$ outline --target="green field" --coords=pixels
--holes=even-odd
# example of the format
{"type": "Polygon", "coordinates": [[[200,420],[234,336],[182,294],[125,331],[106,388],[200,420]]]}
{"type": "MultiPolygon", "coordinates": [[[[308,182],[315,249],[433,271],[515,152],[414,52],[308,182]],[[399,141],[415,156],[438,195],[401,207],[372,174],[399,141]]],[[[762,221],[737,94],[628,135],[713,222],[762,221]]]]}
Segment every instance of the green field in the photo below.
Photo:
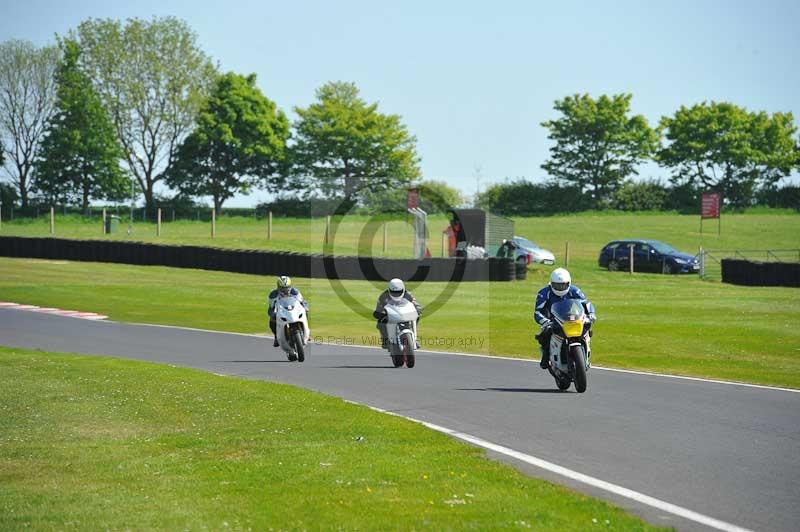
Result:
{"type": "Polygon", "coordinates": [[[484,452],[414,423],[291,386],[219,376],[194,370],[109,358],[0,348],[0,530],[129,529],[338,530],[445,529],[649,530],[654,528],[608,504],[524,475],[504,465],[484,458],[484,452]]]}
{"type": "MultiPolygon", "coordinates": [[[[716,220],[706,221],[702,235],[698,216],[661,213],[588,212],[565,216],[515,218],[516,234],[528,237],[543,247],[554,251],[559,261],[563,261],[566,242],[570,244],[571,265],[594,267],[601,246],[612,240],[623,238],[651,238],[664,240],[680,250],[696,253],[700,246],[713,251],[790,249],[795,251],[778,255],[785,260],[800,260],[800,214],[786,210],[759,209],[745,214],[722,214],[722,234],[717,234],[716,220]]],[[[216,237],[211,239],[211,222],[181,220],[162,223],[162,236],[156,236],[156,224],[135,220],[132,234],[127,234],[127,220],[123,218],[119,233],[103,236],[100,217],[88,218],[76,215],[56,216],[55,236],[63,238],[96,239],[111,239],[248,249],[274,249],[321,254],[324,246],[325,218],[273,218],[272,240],[267,240],[267,220],[242,217],[220,217],[216,224],[216,237]]],[[[372,217],[354,215],[341,219],[333,239],[333,250],[336,254],[411,257],[413,238],[409,217],[403,215],[372,217]],[[383,251],[383,223],[387,226],[387,250],[383,251]]],[[[49,237],[49,217],[41,216],[36,219],[19,219],[3,222],[0,235],[49,237]]],[[[430,216],[429,221],[430,238],[429,248],[433,256],[441,256],[441,231],[448,225],[444,216],[430,216]]],[[[746,253],[754,258],[765,259],[764,253],[746,253]]],[[[713,272],[719,267],[711,258],[708,264],[713,272]]],[[[717,257],[729,254],[714,253],[717,257]]]]}

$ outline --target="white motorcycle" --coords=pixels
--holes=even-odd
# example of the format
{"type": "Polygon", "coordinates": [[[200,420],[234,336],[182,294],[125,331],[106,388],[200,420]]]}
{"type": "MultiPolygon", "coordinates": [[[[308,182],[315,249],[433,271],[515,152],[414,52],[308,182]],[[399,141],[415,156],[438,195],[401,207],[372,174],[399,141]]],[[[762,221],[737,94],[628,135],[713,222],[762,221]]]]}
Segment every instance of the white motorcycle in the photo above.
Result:
{"type": "Polygon", "coordinates": [[[575,299],[564,299],[553,304],[551,308],[551,314],[553,318],[553,327],[550,342],[550,363],[549,372],[554,378],[559,389],[566,390],[574,381],[576,391],[580,393],[586,392],[587,384],[587,372],[590,368],[591,348],[591,321],[587,316],[582,303],[575,299]]]}
{"type": "Polygon", "coordinates": [[[291,296],[278,299],[276,303],[276,334],[279,345],[287,355],[289,361],[296,361],[303,362],[305,358],[305,349],[310,337],[310,332],[307,319],[307,311],[305,305],[297,297],[291,296]]]}
{"type": "Polygon", "coordinates": [[[416,305],[404,298],[397,301],[390,299],[385,307],[387,323],[387,333],[389,344],[389,349],[394,367],[399,367],[404,364],[409,368],[413,368],[415,364],[415,350],[417,338],[416,322],[419,316],[416,305]]]}

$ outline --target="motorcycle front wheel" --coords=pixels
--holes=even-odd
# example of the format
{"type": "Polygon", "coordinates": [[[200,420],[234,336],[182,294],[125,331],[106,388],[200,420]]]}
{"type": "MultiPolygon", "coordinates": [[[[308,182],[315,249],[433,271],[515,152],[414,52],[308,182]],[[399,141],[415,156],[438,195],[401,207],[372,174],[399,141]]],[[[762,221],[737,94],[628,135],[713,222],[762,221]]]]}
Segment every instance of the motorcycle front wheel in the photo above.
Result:
{"type": "Polygon", "coordinates": [[[293,334],[294,343],[297,354],[297,358],[299,362],[304,362],[305,358],[304,346],[302,339],[302,333],[296,330],[293,334]]]}
{"type": "Polygon", "coordinates": [[[401,339],[401,343],[403,355],[401,356],[405,359],[405,363],[408,368],[413,368],[415,364],[415,346],[410,334],[406,334],[402,335],[401,339]]]}
{"type": "Polygon", "coordinates": [[[587,380],[585,358],[584,350],[582,346],[572,346],[570,352],[575,368],[575,376],[574,380],[575,384],[575,388],[578,393],[585,393],[587,386],[587,380]]]}

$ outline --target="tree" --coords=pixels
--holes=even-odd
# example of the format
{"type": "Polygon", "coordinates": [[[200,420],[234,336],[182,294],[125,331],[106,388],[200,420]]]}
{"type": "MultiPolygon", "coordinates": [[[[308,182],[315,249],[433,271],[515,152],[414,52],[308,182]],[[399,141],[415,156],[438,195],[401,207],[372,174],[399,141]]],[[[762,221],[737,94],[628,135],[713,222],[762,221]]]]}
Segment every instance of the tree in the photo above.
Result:
{"type": "Polygon", "coordinates": [[[595,206],[601,206],[627,177],[639,174],[635,167],[651,155],[657,145],[658,136],[649,126],[646,119],[642,115],[629,116],[632,94],[621,94],[610,97],[603,95],[596,100],[587,94],[570,96],[555,102],[554,108],[563,115],[555,120],[546,121],[540,124],[549,130],[549,139],[556,143],[550,148],[550,158],[541,167],[555,178],[578,185],[583,191],[590,187],[595,206]]]}
{"type": "Polygon", "coordinates": [[[476,195],[475,202],[476,206],[502,215],[511,216],[547,215],[557,213],[578,212],[590,209],[592,200],[578,185],[565,185],[556,180],[552,180],[545,183],[533,183],[523,179],[492,184],[476,195]]]}
{"type": "Polygon", "coordinates": [[[219,77],[211,94],[198,115],[196,128],[181,145],[174,165],[168,175],[167,184],[184,194],[213,196],[214,208],[218,212],[225,200],[237,193],[247,193],[252,186],[256,186],[278,173],[285,160],[286,142],[289,136],[289,123],[284,113],[257,88],[255,73],[246,77],[232,73],[228,73],[219,77]]]}
{"type": "Polygon", "coordinates": [[[58,66],[59,56],[57,48],[51,47],[37,48],[30,42],[18,40],[10,40],[0,44],[0,138],[4,139],[2,149],[7,163],[4,167],[18,189],[23,209],[28,204],[31,172],[47,122],[52,112],[55,99],[55,83],[54,74],[58,66]]]}
{"type": "Polygon", "coordinates": [[[83,52],[81,61],[110,114],[128,166],[143,191],[148,211],[154,208],[154,185],[165,177],[174,160],[178,146],[192,128],[199,108],[216,76],[215,67],[197,45],[196,36],[185,22],[172,16],[148,20],[130,19],[123,26],[119,21],[94,19],[83,21],[71,36],[78,41],[83,52]]]}
{"type": "Polygon", "coordinates": [[[663,210],[667,204],[670,191],[658,181],[635,182],[630,179],[622,184],[614,193],[611,199],[611,208],[626,211],[654,211],[663,210]]]}
{"type": "Polygon", "coordinates": [[[369,191],[363,197],[362,203],[368,211],[377,213],[382,212],[406,212],[407,206],[407,196],[409,188],[417,188],[420,196],[420,207],[429,214],[436,213],[445,213],[453,208],[462,206],[466,200],[462,192],[443,181],[431,180],[425,180],[418,183],[411,183],[407,187],[397,188],[386,191],[373,192],[369,191]]]}
{"type": "Polygon", "coordinates": [[[727,203],[740,207],[749,205],[753,199],[756,186],[760,184],[766,187],[774,186],[800,163],[800,157],[793,136],[797,130],[791,113],[775,113],[771,116],[763,112],[753,113],[730,103],[704,102],[688,108],[683,106],[671,117],[662,117],[659,128],[665,132],[666,144],[658,151],[657,158],[660,164],[673,170],[672,182],[696,184],[721,192],[727,203]]]}
{"type": "Polygon", "coordinates": [[[47,130],[38,155],[34,176],[34,188],[51,200],[63,200],[69,203],[74,203],[79,200],[84,213],[88,213],[90,199],[119,199],[126,195],[128,182],[120,168],[122,152],[116,137],[116,133],[105,110],[88,77],[78,66],[80,53],[77,42],[67,39],[61,42],[63,58],[56,75],[57,84],[56,109],[48,124],[47,130]]]}
{"type": "Polygon", "coordinates": [[[316,91],[317,102],[306,108],[294,108],[300,119],[295,124],[296,142],[291,149],[294,179],[294,187],[309,193],[319,192],[327,198],[340,198],[349,203],[354,203],[363,198],[367,191],[376,192],[401,188],[420,175],[414,137],[409,134],[399,115],[385,115],[377,111],[378,103],[368,104],[359,97],[359,92],[354,83],[329,82],[316,91]]]}

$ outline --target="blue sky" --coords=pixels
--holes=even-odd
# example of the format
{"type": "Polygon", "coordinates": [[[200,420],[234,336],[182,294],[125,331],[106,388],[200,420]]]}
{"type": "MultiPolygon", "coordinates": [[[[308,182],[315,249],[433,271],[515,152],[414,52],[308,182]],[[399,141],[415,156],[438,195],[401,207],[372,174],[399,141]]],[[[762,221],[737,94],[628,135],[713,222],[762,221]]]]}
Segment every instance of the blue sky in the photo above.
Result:
{"type": "MultiPolygon", "coordinates": [[[[404,1],[382,6],[380,2],[316,2],[296,1],[227,2],[200,0],[183,2],[140,0],[136,2],[0,0],[0,41],[20,37],[42,46],[89,17],[127,18],[172,15],[184,19],[197,32],[200,46],[226,71],[256,72],[261,90],[293,118],[292,107],[311,104],[315,89],[329,80],[355,81],[366,101],[379,101],[381,112],[398,113],[416,138],[424,177],[444,180],[469,193],[475,192],[478,167],[482,186],[509,178],[545,179],[540,166],[547,157],[549,144],[540,122],[554,117],[553,101],[571,93],[633,93],[633,110],[655,124],[661,116],[672,113],[679,107],[707,100],[730,101],[753,110],[792,111],[800,124],[800,1],[677,1],[665,2],[621,1],[602,6],[597,2],[440,2],[404,1]]],[[[642,168],[642,177],[667,177],[665,172],[653,164],[642,168]]],[[[250,206],[265,195],[233,199],[228,206],[250,206]]]]}

